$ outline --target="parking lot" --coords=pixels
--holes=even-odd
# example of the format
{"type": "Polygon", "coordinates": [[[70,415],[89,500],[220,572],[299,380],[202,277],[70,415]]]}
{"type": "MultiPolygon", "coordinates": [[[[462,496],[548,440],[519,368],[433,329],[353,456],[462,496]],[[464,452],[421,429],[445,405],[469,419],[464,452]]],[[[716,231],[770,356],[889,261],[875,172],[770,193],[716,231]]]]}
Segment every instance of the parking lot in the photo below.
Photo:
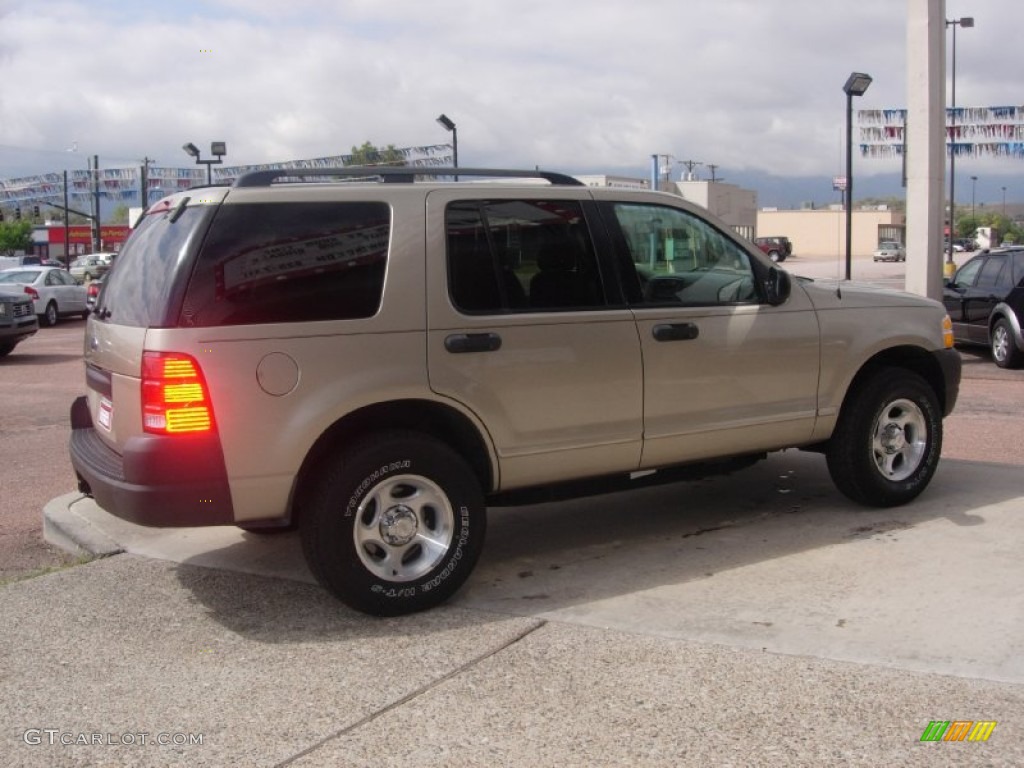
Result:
{"type": "MultiPolygon", "coordinates": [[[[94,536],[117,555],[0,587],[0,605],[7,624],[0,646],[8,673],[0,679],[5,764],[18,765],[154,764],[209,765],[1018,765],[1024,762],[1024,597],[1024,550],[1023,417],[1024,371],[998,370],[982,352],[966,352],[960,402],[947,422],[943,460],[929,491],[905,509],[865,510],[845,500],[831,485],[821,456],[788,450],[737,475],[559,503],[492,511],[487,545],[474,577],[449,607],[402,619],[378,620],[351,613],[312,583],[293,533],[266,538],[230,529],[146,530],[117,521],[76,495],[66,453],[68,404],[81,390],[81,320],[42,330],[0,365],[2,453],[5,468],[3,574],[8,578],[72,560],[40,541],[43,506],[71,537],[94,536]],[[997,722],[985,743],[921,743],[922,732],[934,720],[997,722]]],[[[882,284],[901,284],[903,264],[856,262],[854,276],[882,284]]],[[[796,258],[784,265],[798,275],[836,276],[829,261],[796,258]]]]}

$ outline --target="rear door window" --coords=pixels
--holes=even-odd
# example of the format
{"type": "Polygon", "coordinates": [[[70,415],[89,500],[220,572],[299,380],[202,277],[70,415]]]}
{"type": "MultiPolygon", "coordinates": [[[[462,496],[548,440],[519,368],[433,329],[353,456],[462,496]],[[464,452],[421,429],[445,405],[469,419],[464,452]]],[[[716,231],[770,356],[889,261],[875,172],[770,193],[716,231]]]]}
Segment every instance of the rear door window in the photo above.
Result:
{"type": "Polygon", "coordinates": [[[456,201],[446,207],[449,292],[453,305],[464,314],[492,314],[523,311],[565,311],[601,308],[608,304],[590,232],[580,202],[571,200],[517,200],[456,201]]]}

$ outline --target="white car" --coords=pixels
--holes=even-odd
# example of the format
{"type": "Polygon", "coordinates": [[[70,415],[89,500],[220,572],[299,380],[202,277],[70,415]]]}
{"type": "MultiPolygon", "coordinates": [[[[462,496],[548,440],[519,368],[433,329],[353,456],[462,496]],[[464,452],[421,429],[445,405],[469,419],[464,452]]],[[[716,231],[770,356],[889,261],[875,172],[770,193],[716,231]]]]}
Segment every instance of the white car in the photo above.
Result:
{"type": "Polygon", "coordinates": [[[905,261],[906,257],[905,250],[901,244],[893,241],[883,241],[875,251],[873,255],[874,262],[883,261],[905,261]]]}
{"type": "Polygon", "coordinates": [[[12,285],[19,286],[33,299],[34,311],[39,317],[41,326],[53,326],[59,317],[74,315],[86,316],[88,312],[86,301],[87,292],[85,286],[79,284],[67,270],[55,267],[29,266],[0,271],[0,285],[12,285]]]}

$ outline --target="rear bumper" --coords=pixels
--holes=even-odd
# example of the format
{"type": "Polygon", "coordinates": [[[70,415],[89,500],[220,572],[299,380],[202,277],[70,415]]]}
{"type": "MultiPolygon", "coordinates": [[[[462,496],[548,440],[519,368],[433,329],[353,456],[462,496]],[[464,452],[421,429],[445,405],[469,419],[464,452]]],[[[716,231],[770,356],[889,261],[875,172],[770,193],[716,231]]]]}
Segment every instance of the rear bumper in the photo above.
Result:
{"type": "Polygon", "coordinates": [[[168,437],[149,435],[131,438],[126,442],[123,455],[114,452],[98,436],[91,420],[85,398],[81,396],[72,404],[70,450],[71,461],[79,480],[79,489],[94,498],[104,510],[122,519],[145,526],[168,527],[225,525],[234,524],[234,514],[222,450],[216,436],[182,436],[168,437]]]}

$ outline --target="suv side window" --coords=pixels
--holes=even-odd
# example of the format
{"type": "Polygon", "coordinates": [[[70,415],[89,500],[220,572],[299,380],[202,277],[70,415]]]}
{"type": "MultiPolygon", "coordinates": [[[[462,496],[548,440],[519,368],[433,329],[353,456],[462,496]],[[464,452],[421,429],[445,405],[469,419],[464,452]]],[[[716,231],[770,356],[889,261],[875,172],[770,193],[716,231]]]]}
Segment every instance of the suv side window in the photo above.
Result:
{"type": "Polygon", "coordinates": [[[743,303],[755,303],[759,300],[749,255],[736,243],[698,217],[678,209],[653,205],[616,203],[612,207],[621,234],[619,249],[624,250],[632,264],[639,287],[633,302],[643,305],[708,306],[743,303]]]}
{"type": "Polygon", "coordinates": [[[454,306],[462,312],[491,314],[518,311],[559,311],[597,308],[605,305],[606,301],[592,241],[580,204],[574,201],[530,200],[475,200],[453,202],[446,207],[447,254],[450,297],[454,306]]]}
{"type": "Polygon", "coordinates": [[[1006,271],[1004,268],[1007,261],[1005,255],[990,255],[986,262],[982,267],[977,282],[977,288],[981,290],[1001,288],[1009,288],[1009,275],[1003,276],[1006,271]]]}
{"type": "Polygon", "coordinates": [[[986,260],[984,257],[978,258],[977,257],[966,263],[957,273],[951,286],[962,291],[973,286],[979,272],[986,260]]]}
{"type": "Polygon", "coordinates": [[[303,202],[271,205],[252,204],[222,205],[215,216],[201,250],[182,308],[180,321],[183,326],[212,326],[368,318],[377,313],[382,297],[391,225],[390,207],[384,203],[303,202]]]}

